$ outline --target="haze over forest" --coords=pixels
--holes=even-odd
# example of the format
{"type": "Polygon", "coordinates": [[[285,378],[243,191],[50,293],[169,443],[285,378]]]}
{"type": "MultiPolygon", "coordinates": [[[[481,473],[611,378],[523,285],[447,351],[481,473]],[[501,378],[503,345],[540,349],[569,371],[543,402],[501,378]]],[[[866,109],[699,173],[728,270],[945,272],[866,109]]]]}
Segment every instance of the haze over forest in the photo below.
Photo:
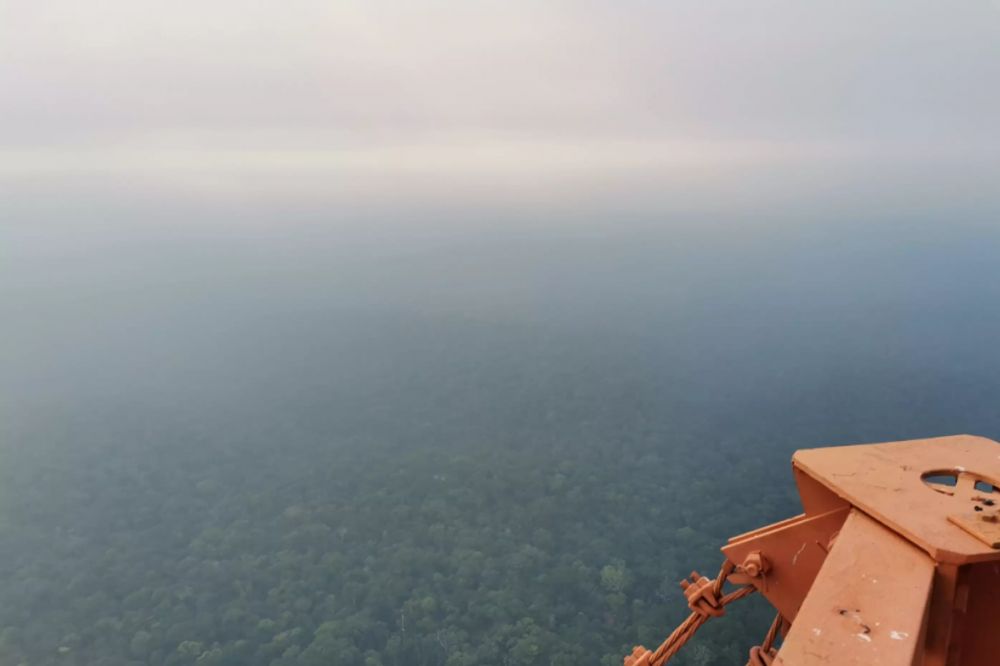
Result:
{"type": "MultiPolygon", "coordinates": [[[[634,644],[656,645],[686,613],[677,581],[694,569],[714,574],[724,539],[799,511],[788,460],[796,448],[969,433],[1000,439],[1000,126],[1000,9],[995,2],[566,2],[179,2],[14,2],[0,5],[0,477],[0,664],[46,665],[474,666],[617,665],[634,644]]],[[[765,604],[754,598],[703,632],[677,662],[689,666],[742,664],[771,621],[765,604]]]]}

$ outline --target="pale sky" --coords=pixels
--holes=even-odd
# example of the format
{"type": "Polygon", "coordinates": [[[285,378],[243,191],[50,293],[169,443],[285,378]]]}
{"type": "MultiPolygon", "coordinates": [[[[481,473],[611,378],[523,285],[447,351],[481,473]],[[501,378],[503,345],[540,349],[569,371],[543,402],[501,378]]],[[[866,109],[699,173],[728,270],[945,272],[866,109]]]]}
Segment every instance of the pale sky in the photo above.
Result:
{"type": "Polygon", "coordinates": [[[392,198],[572,197],[582,189],[664,191],[776,172],[929,169],[996,169],[1000,148],[1000,3],[994,0],[692,0],[688,1],[356,0],[0,0],[0,188],[17,193],[110,187],[196,195],[298,197],[358,201],[392,198]]]}

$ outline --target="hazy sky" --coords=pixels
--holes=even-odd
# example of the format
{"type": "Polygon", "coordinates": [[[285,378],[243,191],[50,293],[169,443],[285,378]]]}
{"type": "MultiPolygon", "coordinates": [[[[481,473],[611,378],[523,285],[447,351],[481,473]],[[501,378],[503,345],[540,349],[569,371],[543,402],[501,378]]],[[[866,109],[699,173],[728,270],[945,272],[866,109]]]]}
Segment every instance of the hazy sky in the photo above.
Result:
{"type": "Polygon", "coordinates": [[[172,0],[0,0],[0,187],[26,199],[55,191],[119,193],[137,191],[212,197],[314,198],[332,202],[539,199],[575,199],[603,191],[613,197],[699,190],[710,197],[718,183],[748,181],[755,190],[814,185],[831,172],[898,179],[903,172],[967,182],[969,173],[1000,174],[1000,3],[996,0],[697,0],[534,1],[428,0],[172,0]]]}

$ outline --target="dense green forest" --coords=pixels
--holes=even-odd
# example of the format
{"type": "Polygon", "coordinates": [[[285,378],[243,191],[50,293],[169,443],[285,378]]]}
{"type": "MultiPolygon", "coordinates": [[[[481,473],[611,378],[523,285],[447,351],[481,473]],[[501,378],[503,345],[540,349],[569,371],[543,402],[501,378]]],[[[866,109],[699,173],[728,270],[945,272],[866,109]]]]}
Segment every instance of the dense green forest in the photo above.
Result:
{"type": "MultiPolygon", "coordinates": [[[[21,433],[4,466],[2,651],[4,663],[126,664],[424,665],[617,663],[633,642],[656,643],[686,610],[676,582],[693,567],[715,570],[720,539],[790,509],[790,484],[783,468],[774,475],[774,486],[740,499],[740,488],[720,489],[718,479],[733,479],[735,466],[720,450],[668,429],[636,392],[635,378],[609,388],[597,371],[564,366],[556,387],[549,371],[508,359],[458,358],[441,347],[438,359],[426,359],[409,385],[377,393],[339,414],[318,395],[298,396],[282,424],[268,425],[268,432],[247,432],[254,415],[240,412],[207,424],[133,403],[70,419],[57,428],[38,413],[31,436],[21,433]],[[385,415],[389,405],[410,410],[406,415],[385,415]],[[54,454],[51,442],[76,445],[54,454]]],[[[768,618],[737,615],[720,624],[711,641],[692,648],[690,664],[712,664],[715,655],[738,660],[754,630],[763,631],[768,618]]],[[[740,473],[767,478],[764,462],[741,461],[740,473]]]]}
{"type": "MultiPolygon", "coordinates": [[[[754,280],[707,280],[715,270],[678,259],[664,268],[670,245],[615,252],[604,246],[558,264],[509,250],[482,252],[463,293],[446,293],[437,282],[439,253],[393,265],[415,288],[357,278],[354,302],[311,287],[317,273],[282,278],[278,289],[244,271],[237,280],[195,281],[199,289],[172,300],[176,287],[145,276],[104,299],[75,298],[109,291],[102,281],[59,283],[40,298],[29,280],[5,292],[16,316],[5,330],[4,412],[0,427],[0,663],[13,665],[516,666],[616,664],[634,644],[656,645],[687,611],[677,581],[694,569],[713,575],[726,537],[793,514],[798,506],[787,463],[795,448],[963,432],[997,435],[995,354],[986,353],[998,317],[971,298],[947,306],[976,326],[957,327],[929,315],[906,283],[927,264],[880,266],[881,283],[848,260],[795,283],[807,259],[787,260],[743,244],[740,265],[754,280]],[[517,253],[536,299],[516,312],[496,305],[514,278],[496,267],[517,253]],[[427,304],[491,293],[493,304],[434,311],[427,304]],[[405,292],[407,307],[377,297],[386,292],[405,292]]],[[[706,629],[678,660],[689,666],[741,665],[772,619],[765,604],[753,597],[706,629]]],[[[933,294],[968,284],[952,275],[933,294]]]]}

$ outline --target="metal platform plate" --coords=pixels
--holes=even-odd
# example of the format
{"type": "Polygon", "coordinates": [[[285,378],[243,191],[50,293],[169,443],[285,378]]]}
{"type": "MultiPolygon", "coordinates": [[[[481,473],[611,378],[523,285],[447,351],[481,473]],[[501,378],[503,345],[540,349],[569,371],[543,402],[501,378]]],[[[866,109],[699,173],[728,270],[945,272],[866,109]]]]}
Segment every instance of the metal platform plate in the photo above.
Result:
{"type": "Polygon", "coordinates": [[[775,661],[776,666],[912,666],[923,645],[923,627],[935,572],[935,565],[927,554],[859,511],[852,510],[823,565],[788,634],[775,661]]]}
{"type": "Polygon", "coordinates": [[[1000,549],[993,547],[995,533],[978,525],[973,531],[965,518],[978,505],[984,508],[984,500],[1000,506],[1000,444],[990,439],[967,435],[866,445],[802,450],[794,454],[793,465],[797,473],[805,475],[847,502],[890,527],[922,549],[939,562],[961,565],[975,562],[1000,561],[1000,549]]]}

